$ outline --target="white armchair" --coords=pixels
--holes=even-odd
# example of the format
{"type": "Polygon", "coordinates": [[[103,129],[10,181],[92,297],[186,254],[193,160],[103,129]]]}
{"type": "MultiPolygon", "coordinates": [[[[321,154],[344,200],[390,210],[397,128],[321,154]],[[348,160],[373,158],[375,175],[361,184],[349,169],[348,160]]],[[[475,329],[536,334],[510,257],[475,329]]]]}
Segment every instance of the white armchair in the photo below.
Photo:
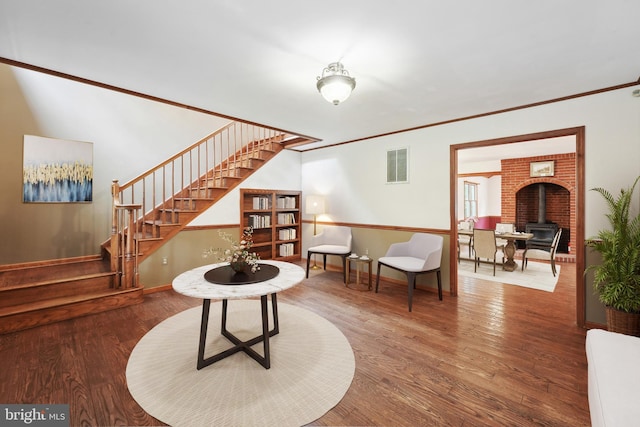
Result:
{"type": "Polygon", "coordinates": [[[385,266],[403,272],[407,275],[408,287],[408,303],[409,311],[412,311],[412,303],[413,291],[415,287],[416,277],[419,274],[436,272],[437,277],[438,295],[440,300],[442,300],[442,293],[441,274],[440,269],[443,245],[443,236],[421,233],[415,233],[408,242],[404,242],[391,244],[385,256],[378,260],[376,284],[375,292],[378,293],[381,266],[385,266]]]}
{"type": "Polygon", "coordinates": [[[342,257],[343,275],[346,284],[346,257],[351,254],[352,242],[352,235],[350,227],[340,226],[329,226],[323,228],[322,232],[312,237],[311,241],[311,245],[308,249],[307,254],[306,277],[309,278],[309,268],[310,260],[313,254],[323,254],[323,267],[326,271],[326,261],[327,255],[334,255],[342,257]]]}

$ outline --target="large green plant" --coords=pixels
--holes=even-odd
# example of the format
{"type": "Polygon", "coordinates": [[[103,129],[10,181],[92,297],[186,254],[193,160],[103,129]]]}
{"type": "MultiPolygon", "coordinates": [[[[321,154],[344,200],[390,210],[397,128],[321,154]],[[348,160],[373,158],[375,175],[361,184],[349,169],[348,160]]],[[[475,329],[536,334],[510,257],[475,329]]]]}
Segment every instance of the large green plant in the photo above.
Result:
{"type": "Polygon", "coordinates": [[[611,228],[599,231],[597,238],[591,242],[591,246],[602,255],[602,263],[589,268],[594,270],[594,286],[601,302],[607,306],[626,312],[633,313],[640,313],[640,213],[630,218],[630,209],[635,188],[640,178],[638,176],[631,187],[621,190],[616,198],[610,192],[600,187],[591,189],[602,195],[606,201],[609,209],[608,218],[611,228]]]}

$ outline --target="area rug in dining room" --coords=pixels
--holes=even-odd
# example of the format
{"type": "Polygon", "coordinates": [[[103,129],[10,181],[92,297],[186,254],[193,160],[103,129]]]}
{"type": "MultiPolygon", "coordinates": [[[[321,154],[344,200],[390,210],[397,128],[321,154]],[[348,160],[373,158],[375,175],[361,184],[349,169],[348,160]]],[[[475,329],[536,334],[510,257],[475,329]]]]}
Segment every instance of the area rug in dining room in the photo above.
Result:
{"type": "MultiPolygon", "coordinates": [[[[355,370],[354,354],[348,341],[338,328],[322,317],[308,310],[288,304],[278,303],[280,333],[270,339],[271,369],[265,369],[242,351],[198,371],[196,366],[201,314],[201,307],[192,308],[166,319],[151,330],[137,343],[130,356],[126,370],[127,385],[133,397],[145,411],[162,422],[175,426],[227,425],[232,426],[300,426],[318,419],[340,402],[350,386],[355,370]]],[[[260,300],[230,300],[227,322],[227,329],[243,340],[250,339],[261,332],[260,300]]],[[[206,351],[206,357],[229,348],[232,344],[220,334],[221,302],[211,304],[206,351]]],[[[252,347],[262,355],[262,342],[252,347]]],[[[270,325],[273,324],[269,307],[270,325]]]]}
{"type": "Polygon", "coordinates": [[[541,290],[549,292],[554,292],[560,273],[561,266],[556,264],[557,273],[554,277],[552,273],[550,264],[529,261],[525,270],[521,270],[521,261],[518,261],[518,268],[512,272],[503,270],[500,264],[496,265],[496,273],[493,277],[493,265],[488,263],[482,263],[477,268],[477,272],[474,273],[474,262],[470,260],[462,260],[458,265],[458,274],[461,276],[474,278],[535,289],[541,290]]]}

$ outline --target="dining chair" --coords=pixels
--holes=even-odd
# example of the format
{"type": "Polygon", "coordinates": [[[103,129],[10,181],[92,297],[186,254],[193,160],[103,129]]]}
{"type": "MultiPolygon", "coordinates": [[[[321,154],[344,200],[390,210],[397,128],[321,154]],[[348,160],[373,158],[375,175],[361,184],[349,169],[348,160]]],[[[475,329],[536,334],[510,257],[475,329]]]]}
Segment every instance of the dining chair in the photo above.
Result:
{"type": "Polygon", "coordinates": [[[493,274],[495,277],[496,261],[498,248],[496,242],[495,230],[479,229],[474,229],[473,241],[474,257],[474,272],[477,272],[477,268],[480,264],[481,259],[493,261],[493,274]]]}
{"type": "Polygon", "coordinates": [[[326,271],[326,263],[327,255],[333,255],[341,257],[342,261],[343,273],[345,284],[346,282],[346,257],[351,254],[352,244],[352,233],[350,227],[342,226],[326,226],[319,234],[312,236],[310,246],[307,252],[306,273],[306,277],[309,278],[309,266],[311,257],[315,254],[323,254],[323,267],[326,271]]]}
{"type": "MultiPolygon", "coordinates": [[[[460,254],[461,246],[468,246],[468,255],[470,259],[472,255],[473,236],[464,234],[458,234],[458,243],[457,241],[458,249],[458,262],[460,262],[460,254]]],[[[458,223],[458,231],[472,231],[474,227],[474,222],[466,220],[458,223]]]]}
{"type": "Polygon", "coordinates": [[[432,273],[436,273],[439,300],[442,300],[442,295],[441,272],[440,270],[443,246],[443,237],[438,235],[422,233],[414,233],[409,241],[391,244],[384,257],[381,257],[378,262],[375,292],[378,293],[381,266],[385,266],[402,272],[407,275],[408,291],[408,306],[410,313],[412,310],[412,305],[413,291],[416,286],[416,276],[420,274],[432,273]]]}
{"type": "Polygon", "coordinates": [[[546,261],[550,261],[553,277],[557,274],[555,263],[555,257],[560,238],[562,232],[562,228],[559,228],[555,235],[551,244],[547,246],[547,245],[536,243],[536,246],[531,248],[526,248],[523,254],[522,271],[526,268],[528,260],[531,259],[546,261]]]}

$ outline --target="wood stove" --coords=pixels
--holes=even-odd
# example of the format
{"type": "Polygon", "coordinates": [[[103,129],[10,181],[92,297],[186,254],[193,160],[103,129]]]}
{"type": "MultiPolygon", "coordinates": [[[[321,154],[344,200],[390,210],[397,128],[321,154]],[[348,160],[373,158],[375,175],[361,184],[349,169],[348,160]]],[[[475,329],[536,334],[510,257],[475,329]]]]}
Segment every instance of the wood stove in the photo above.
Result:
{"type": "Polygon", "coordinates": [[[571,237],[571,230],[565,226],[570,223],[570,214],[564,215],[563,210],[555,205],[552,219],[547,220],[547,191],[552,190],[554,204],[558,203],[562,206],[570,204],[570,193],[565,189],[555,184],[545,183],[535,183],[527,186],[517,193],[517,207],[516,224],[519,229],[534,234],[534,238],[529,245],[524,242],[518,242],[518,248],[523,249],[534,244],[551,244],[557,231],[562,227],[562,234],[556,250],[560,253],[568,253],[568,248],[571,237]]]}
{"type": "Polygon", "coordinates": [[[546,220],[546,188],[544,183],[538,183],[538,221],[534,223],[530,222],[525,225],[525,232],[533,234],[533,238],[527,241],[526,246],[529,248],[538,246],[547,247],[551,245],[559,226],[557,223],[546,220]]]}
{"type": "Polygon", "coordinates": [[[526,223],[525,228],[526,233],[531,233],[535,236],[533,238],[527,241],[527,247],[530,247],[539,245],[550,246],[552,243],[555,235],[558,230],[558,223],[548,222],[550,223],[526,223]]]}

